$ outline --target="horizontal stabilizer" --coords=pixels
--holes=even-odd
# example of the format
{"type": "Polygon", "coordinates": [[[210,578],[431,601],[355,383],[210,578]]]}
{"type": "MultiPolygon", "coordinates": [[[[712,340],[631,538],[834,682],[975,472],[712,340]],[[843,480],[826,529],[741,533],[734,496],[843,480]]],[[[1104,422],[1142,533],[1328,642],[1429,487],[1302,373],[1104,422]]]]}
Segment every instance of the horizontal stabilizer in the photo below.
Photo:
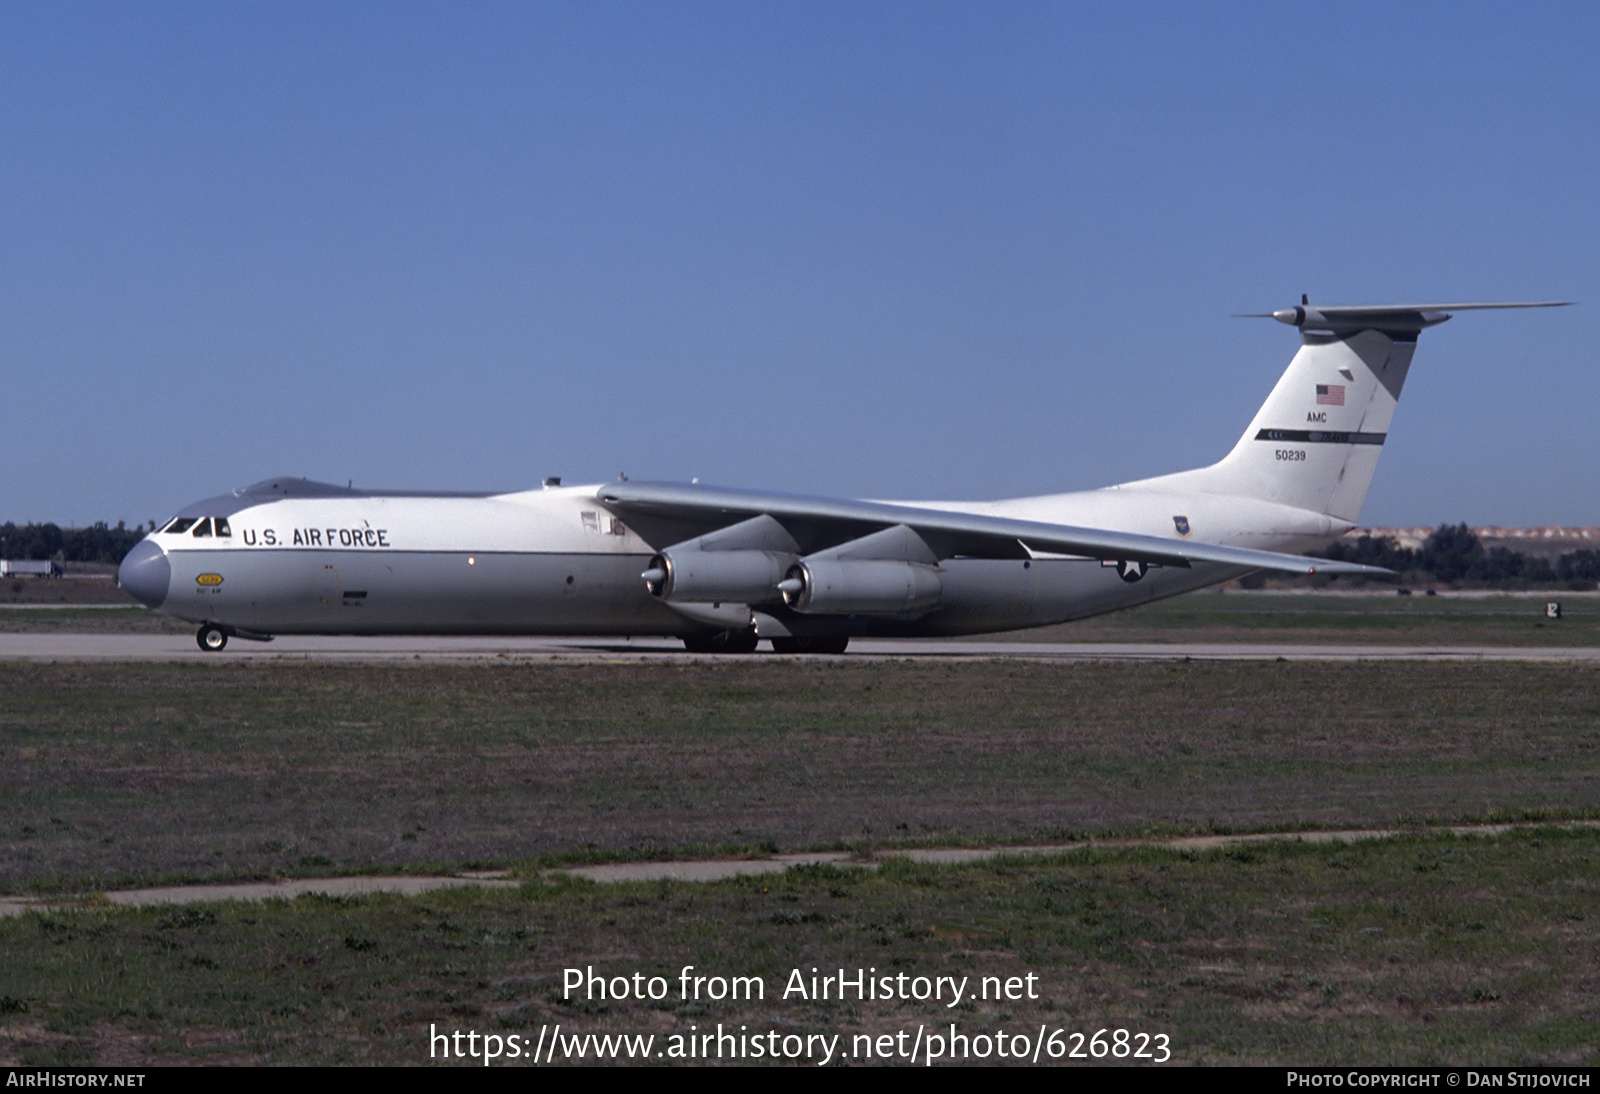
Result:
{"type": "Polygon", "coordinates": [[[1571,305],[1571,301],[1438,303],[1386,305],[1308,305],[1303,299],[1302,305],[1264,313],[1248,313],[1235,317],[1257,317],[1270,318],[1306,330],[1322,330],[1337,333],[1369,329],[1415,333],[1448,320],[1455,311],[1557,307],[1571,305]]]}

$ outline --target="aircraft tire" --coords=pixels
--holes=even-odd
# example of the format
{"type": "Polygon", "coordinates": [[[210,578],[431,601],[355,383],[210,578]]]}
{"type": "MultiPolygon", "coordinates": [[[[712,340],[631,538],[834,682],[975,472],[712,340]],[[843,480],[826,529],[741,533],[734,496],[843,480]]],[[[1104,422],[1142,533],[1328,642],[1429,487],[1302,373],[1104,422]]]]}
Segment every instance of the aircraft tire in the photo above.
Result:
{"type": "Polygon", "coordinates": [[[791,637],[770,639],[775,653],[786,654],[803,654],[807,653],[826,654],[841,654],[845,652],[849,641],[848,636],[795,636],[791,637]]]}
{"type": "Polygon", "coordinates": [[[228,640],[228,632],[221,627],[210,624],[205,624],[200,627],[197,633],[197,644],[202,651],[209,652],[220,652],[226,647],[228,640]]]}
{"type": "Polygon", "coordinates": [[[709,635],[692,635],[682,637],[687,651],[694,653],[736,653],[741,654],[754,652],[758,642],[758,638],[753,628],[740,631],[727,630],[709,635]]]}

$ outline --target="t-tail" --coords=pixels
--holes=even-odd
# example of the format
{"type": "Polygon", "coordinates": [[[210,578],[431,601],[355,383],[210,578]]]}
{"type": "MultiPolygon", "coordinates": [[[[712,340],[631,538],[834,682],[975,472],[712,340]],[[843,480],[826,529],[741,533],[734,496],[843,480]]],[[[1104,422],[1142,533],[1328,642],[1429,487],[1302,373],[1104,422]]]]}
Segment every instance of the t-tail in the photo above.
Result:
{"type": "Polygon", "coordinates": [[[1566,302],[1470,303],[1365,306],[1310,306],[1303,296],[1301,305],[1251,317],[1271,317],[1300,329],[1303,345],[1233,450],[1217,464],[1138,483],[1143,487],[1257,498],[1355,523],[1368,490],[1422,330],[1447,321],[1455,311],[1563,306],[1566,302]]]}

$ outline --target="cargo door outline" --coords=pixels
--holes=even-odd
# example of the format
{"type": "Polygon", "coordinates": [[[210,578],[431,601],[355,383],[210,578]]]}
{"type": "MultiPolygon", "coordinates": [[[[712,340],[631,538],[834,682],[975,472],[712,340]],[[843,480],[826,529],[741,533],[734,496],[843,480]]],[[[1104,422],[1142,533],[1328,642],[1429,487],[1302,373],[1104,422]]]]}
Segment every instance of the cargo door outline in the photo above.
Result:
{"type": "Polygon", "coordinates": [[[314,573],[313,604],[317,609],[330,609],[340,604],[340,571],[333,564],[325,564],[314,573]]]}

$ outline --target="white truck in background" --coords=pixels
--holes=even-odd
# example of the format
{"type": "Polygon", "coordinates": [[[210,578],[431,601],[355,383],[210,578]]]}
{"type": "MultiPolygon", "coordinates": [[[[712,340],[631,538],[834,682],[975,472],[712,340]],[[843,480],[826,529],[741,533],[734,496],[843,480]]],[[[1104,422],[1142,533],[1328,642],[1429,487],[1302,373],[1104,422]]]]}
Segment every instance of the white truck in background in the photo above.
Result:
{"type": "Polygon", "coordinates": [[[61,564],[53,561],[19,560],[0,560],[0,578],[18,577],[59,578],[64,577],[64,570],[61,564]]]}

